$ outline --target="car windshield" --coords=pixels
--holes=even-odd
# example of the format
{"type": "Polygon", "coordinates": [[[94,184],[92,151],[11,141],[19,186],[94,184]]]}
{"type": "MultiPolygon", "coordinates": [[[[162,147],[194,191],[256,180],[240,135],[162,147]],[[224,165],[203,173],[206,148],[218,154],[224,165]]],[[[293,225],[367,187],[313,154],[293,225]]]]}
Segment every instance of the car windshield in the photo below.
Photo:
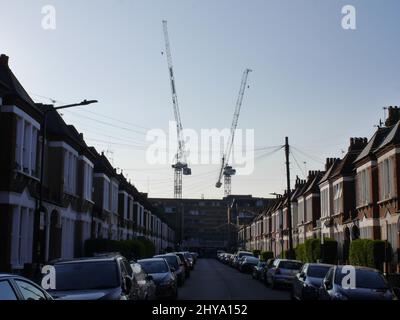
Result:
{"type": "Polygon", "coordinates": [[[119,287],[119,282],[118,271],[116,262],[81,262],[55,265],[56,275],[56,291],[82,290],[101,289],[119,287]]]}
{"type": "Polygon", "coordinates": [[[251,253],[242,252],[238,254],[238,257],[241,258],[245,256],[253,256],[253,254],[251,253]]]}
{"type": "MultiPolygon", "coordinates": [[[[379,289],[387,289],[388,287],[387,283],[383,276],[379,273],[375,271],[371,270],[367,270],[357,269],[355,274],[356,282],[356,288],[379,289]]],[[[342,268],[338,268],[335,275],[335,284],[342,286],[342,281],[345,276],[349,274],[349,272],[342,273],[342,268]]],[[[346,284],[347,282],[345,278],[346,284]]]]}
{"type": "Polygon", "coordinates": [[[170,266],[175,268],[176,269],[180,268],[179,267],[177,259],[175,256],[160,256],[160,258],[164,258],[167,262],[169,265],[170,266]]]}
{"type": "Polygon", "coordinates": [[[310,277],[320,278],[324,278],[329,270],[330,268],[330,266],[309,266],[307,271],[307,275],[310,277]]]}
{"type": "Polygon", "coordinates": [[[169,272],[169,270],[168,265],[164,262],[166,261],[158,260],[147,260],[149,261],[142,260],[138,261],[138,262],[146,272],[147,273],[151,274],[158,273],[165,273],[169,272]]]}
{"type": "Polygon", "coordinates": [[[247,262],[253,263],[257,263],[258,265],[259,260],[258,258],[252,257],[246,257],[245,260],[247,262]]]}
{"type": "Polygon", "coordinates": [[[296,270],[300,270],[302,266],[302,264],[298,262],[292,261],[281,261],[278,267],[282,269],[296,270]]]}

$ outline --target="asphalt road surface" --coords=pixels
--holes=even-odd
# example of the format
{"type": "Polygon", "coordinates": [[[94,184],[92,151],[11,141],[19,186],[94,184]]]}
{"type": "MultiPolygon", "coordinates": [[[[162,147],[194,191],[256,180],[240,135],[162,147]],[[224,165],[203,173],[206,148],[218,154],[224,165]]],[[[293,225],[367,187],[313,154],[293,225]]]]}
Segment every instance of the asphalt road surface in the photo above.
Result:
{"type": "Polygon", "coordinates": [[[196,264],[194,269],[191,273],[190,278],[186,280],[184,286],[179,289],[179,300],[288,300],[291,294],[286,290],[273,290],[267,287],[259,281],[253,280],[250,274],[243,274],[236,270],[219,262],[215,259],[199,259],[196,264]]]}

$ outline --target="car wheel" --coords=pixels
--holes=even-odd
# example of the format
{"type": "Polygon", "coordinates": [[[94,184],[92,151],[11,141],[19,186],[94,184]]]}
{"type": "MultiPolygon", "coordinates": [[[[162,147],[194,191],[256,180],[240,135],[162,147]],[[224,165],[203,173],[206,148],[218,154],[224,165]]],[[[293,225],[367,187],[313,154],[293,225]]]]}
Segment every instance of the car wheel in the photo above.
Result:
{"type": "Polygon", "coordinates": [[[276,287],[276,285],[273,279],[271,279],[270,287],[271,289],[275,289],[276,287]]]}

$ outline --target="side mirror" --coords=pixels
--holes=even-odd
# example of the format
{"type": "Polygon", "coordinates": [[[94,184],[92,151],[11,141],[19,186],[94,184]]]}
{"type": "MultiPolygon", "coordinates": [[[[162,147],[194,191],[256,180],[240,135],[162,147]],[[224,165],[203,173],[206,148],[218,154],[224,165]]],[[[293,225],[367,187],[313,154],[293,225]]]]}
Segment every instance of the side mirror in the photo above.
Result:
{"type": "Polygon", "coordinates": [[[125,293],[129,294],[131,292],[132,286],[132,279],[127,276],[124,279],[124,287],[125,293]]]}
{"type": "Polygon", "coordinates": [[[400,287],[393,287],[393,291],[397,298],[400,299],[400,287]]]}
{"type": "Polygon", "coordinates": [[[331,281],[330,283],[329,279],[324,279],[323,284],[324,289],[326,290],[330,290],[331,288],[331,281]]]}
{"type": "Polygon", "coordinates": [[[173,274],[176,270],[174,267],[171,267],[170,269],[173,274]]]}
{"type": "Polygon", "coordinates": [[[306,278],[306,274],[302,272],[300,273],[299,274],[299,278],[303,280],[307,279],[306,278]]]}

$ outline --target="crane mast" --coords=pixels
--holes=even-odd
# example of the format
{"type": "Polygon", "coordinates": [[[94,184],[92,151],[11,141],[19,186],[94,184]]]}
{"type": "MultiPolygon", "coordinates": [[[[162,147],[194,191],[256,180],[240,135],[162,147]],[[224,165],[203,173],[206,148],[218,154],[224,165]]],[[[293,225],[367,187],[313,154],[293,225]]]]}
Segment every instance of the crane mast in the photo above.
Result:
{"type": "Polygon", "coordinates": [[[182,175],[191,175],[191,170],[188,166],[186,162],[186,156],[185,143],[183,135],[183,128],[179,108],[177,94],[176,89],[175,78],[173,68],[173,64],[170,45],[167,21],[163,20],[163,27],[165,42],[167,60],[172,94],[172,98],[174,114],[176,125],[177,134],[178,148],[176,156],[176,163],[172,167],[174,170],[174,198],[182,199],[182,175]]]}
{"type": "Polygon", "coordinates": [[[222,186],[222,176],[224,176],[224,192],[225,196],[231,195],[231,177],[236,174],[236,170],[228,164],[230,159],[234,142],[237,127],[246,87],[249,73],[253,71],[250,69],[246,69],[243,74],[240,88],[239,93],[236,104],[233,120],[231,127],[230,135],[226,149],[222,159],[222,163],[216,187],[219,188],[222,186]]]}

